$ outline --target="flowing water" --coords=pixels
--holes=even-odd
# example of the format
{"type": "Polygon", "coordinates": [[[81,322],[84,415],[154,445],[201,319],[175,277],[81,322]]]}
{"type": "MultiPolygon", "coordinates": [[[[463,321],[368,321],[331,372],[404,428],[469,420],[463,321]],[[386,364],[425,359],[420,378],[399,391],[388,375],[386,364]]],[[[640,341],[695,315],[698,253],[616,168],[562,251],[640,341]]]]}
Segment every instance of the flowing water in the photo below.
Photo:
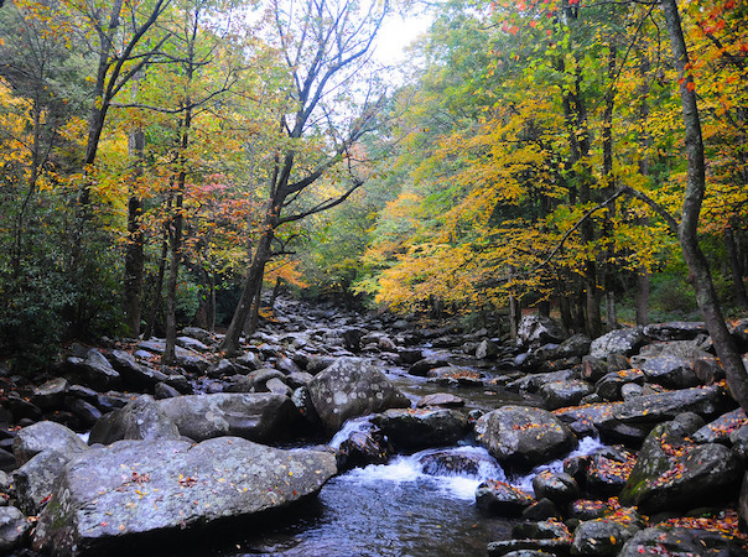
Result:
{"type": "MultiPolygon", "coordinates": [[[[488,542],[509,538],[513,523],[505,519],[490,517],[478,510],[475,503],[475,489],[485,479],[505,480],[532,493],[531,479],[542,469],[561,470],[562,460],[552,462],[524,476],[509,477],[482,447],[474,446],[474,441],[467,437],[463,445],[423,451],[410,455],[399,455],[384,465],[373,465],[348,471],[330,480],[317,496],[289,514],[283,513],[265,523],[261,528],[245,535],[232,531],[221,549],[212,539],[209,549],[195,549],[191,557],[219,556],[225,557],[274,556],[301,557],[422,557],[447,556],[452,557],[485,555],[488,542]],[[467,465],[460,467],[438,465],[444,460],[428,458],[444,451],[467,465]]],[[[389,376],[413,401],[432,392],[452,392],[466,399],[467,407],[486,411],[507,404],[530,404],[532,400],[496,389],[471,387],[452,390],[396,371],[389,376]]],[[[368,417],[349,420],[329,444],[336,448],[355,431],[365,431],[372,427],[368,417]]],[[[596,440],[585,439],[574,454],[587,454],[601,446],[596,440]]]]}

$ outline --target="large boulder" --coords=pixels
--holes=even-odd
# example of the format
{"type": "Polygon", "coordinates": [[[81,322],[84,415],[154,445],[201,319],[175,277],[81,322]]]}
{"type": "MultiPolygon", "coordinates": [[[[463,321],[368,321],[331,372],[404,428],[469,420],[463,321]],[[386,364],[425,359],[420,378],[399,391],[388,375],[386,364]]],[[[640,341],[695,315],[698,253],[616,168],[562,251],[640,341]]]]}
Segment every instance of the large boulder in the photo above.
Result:
{"type": "MultiPolygon", "coordinates": [[[[180,346],[175,346],[175,356],[177,364],[185,370],[189,372],[201,374],[206,372],[210,366],[210,362],[205,358],[199,355],[198,353],[180,346]]],[[[165,342],[154,339],[141,342],[136,346],[140,349],[157,354],[163,354],[165,347],[165,342]]]]}
{"type": "Polygon", "coordinates": [[[446,409],[390,409],[383,413],[375,415],[372,421],[387,437],[392,443],[396,449],[412,451],[424,448],[448,445],[454,444],[465,436],[470,427],[467,418],[462,412],[446,409]]]}
{"type": "Polygon", "coordinates": [[[47,410],[61,407],[63,403],[69,387],[69,383],[65,378],[59,377],[46,382],[38,387],[34,388],[31,401],[42,410],[47,410]]]}
{"type": "Polygon", "coordinates": [[[642,513],[649,514],[668,510],[679,511],[700,507],[727,494],[736,493],[742,476],[742,468],[736,456],[725,446],[717,444],[697,445],[687,440],[669,424],[661,424],[654,429],[645,441],[626,485],[618,497],[622,505],[637,505],[642,513]]]}
{"type": "Polygon", "coordinates": [[[182,441],[121,441],[107,447],[93,449],[69,465],[60,477],[50,501],[39,516],[33,539],[34,549],[60,556],[103,555],[115,549],[134,551],[153,548],[160,534],[166,543],[179,539],[180,530],[234,517],[245,517],[245,526],[249,517],[268,510],[285,506],[317,492],[328,479],[337,472],[334,454],[308,450],[287,451],[268,447],[235,437],[222,437],[195,445],[182,441]]]}
{"type": "Polygon", "coordinates": [[[64,455],[73,455],[86,451],[89,447],[76,433],[64,426],[55,422],[43,421],[29,426],[20,430],[13,441],[13,450],[17,463],[20,467],[42,451],[53,450],[64,455]]]}
{"type": "Polygon", "coordinates": [[[592,341],[590,348],[590,355],[594,358],[606,359],[611,354],[621,354],[625,356],[630,356],[636,353],[644,342],[646,338],[642,327],[632,327],[634,328],[618,329],[610,332],[592,341]]]}
{"type": "Polygon", "coordinates": [[[674,341],[691,340],[695,339],[700,335],[708,335],[708,331],[704,322],[668,322],[664,323],[650,324],[644,327],[643,331],[646,336],[653,340],[664,341],[674,341]]]}
{"type": "Polygon", "coordinates": [[[561,343],[566,337],[562,327],[555,321],[549,317],[537,315],[525,315],[521,321],[518,330],[518,338],[522,345],[529,348],[536,347],[550,343],[561,343]]]}
{"type": "Polygon", "coordinates": [[[627,541],[617,557],[657,557],[666,556],[733,557],[741,557],[746,555],[746,549],[741,541],[726,533],[683,527],[672,527],[664,526],[644,529],[637,533],[627,541]]]}
{"type": "Polygon", "coordinates": [[[196,441],[222,436],[235,436],[260,442],[280,441],[288,436],[291,426],[299,414],[290,398],[281,394],[269,393],[236,394],[228,393],[219,393],[208,395],[189,395],[158,401],[159,408],[175,424],[180,434],[196,441]]]}
{"type": "Polygon", "coordinates": [[[635,522],[617,521],[604,518],[583,522],[574,530],[574,540],[571,547],[571,555],[576,556],[611,557],[618,555],[626,541],[630,539],[641,530],[641,526],[635,522]]]}
{"type": "Polygon", "coordinates": [[[526,469],[549,461],[568,452],[576,446],[578,440],[564,424],[548,411],[536,408],[517,406],[506,406],[486,414],[479,419],[475,428],[480,443],[503,465],[526,469]]]}
{"type": "Polygon", "coordinates": [[[624,402],[618,402],[588,405],[581,407],[556,410],[554,414],[574,431],[584,431],[589,432],[591,427],[607,441],[631,443],[638,443],[644,440],[655,425],[672,419],[685,412],[693,412],[708,420],[713,419],[727,409],[731,402],[728,395],[720,387],[711,386],[703,388],[694,388],[636,397],[624,402]]]}
{"type": "Polygon", "coordinates": [[[43,502],[51,495],[55,482],[74,455],[70,454],[65,455],[54,450],[47,450],[38,454],[12,473],[19,506],[27,515],[36,515],[40,509],[43,502]]]}
{"type": "Polygon", "coordinates": [[[135,358],[129,353],[122,350],[114,350],[109,356],[109,360],[114,368],[120,375],[126,387],[136,391],[141,391],[146,390],[153,391],[157,383],[168,381],[168,376],[162,372],[148,367],[137,362],[135,358]]]}
{"type": "Polygon", "coordinates": [[[649,382],[658,384],[671,389],[680,389],[694,387],[702,383],[695,374],[693,361],[710,356],[701,350],[691,341],[677,341],[668,343],[652,344],[642,349],[639,355],[631,358],[631,363],[645,374],[649,382]]]}
{"type": "Polygon", "coordinates": [[[594,392],[594,387],[582,379],[573,379],[566,381],[555,381],[544,384],[540,389],[539,392],[543,399],[545,408],[549,410],[553,410],[564,407],[575,406],[586,396],[594,392]]]}
{"type": "Polygon", "coordinates": [[[96,349],[90,349],[83,359],[76,357],[69,357],[67,360],[67,372],[72,382],[83,384],[99,391],[106,391],[110,389],[117,389],[121,387],[122,381],[120,374],[115,370],[104,355],[96,349]]]}
{"type": "Polygon", "coordinates": [[[18,508],[11,506],[6,507],[0,507],[0,553],[5,554],[19,547],[22,543],[32,524],[23,514],[18,508]]]}
{"type": "Polygon", "coordinates": [[[530,506],[534,501],[533,497],[528,493],[503,481],[488,480],[481,483],[476,490],[476,503],[479,508],[492,514],[507,517],[519,517],[524,509],[530,506]]]}
{"type": "Polygon", "coordinates": [[[345,357],[338,360],[316,376],[307,386],[313,405],[326,428],[330,431],[337,431],[345,421],[351,418],[384,411],[390,408],[410,407],[410,400],[391,383],[383,373],[362,359],[345,357]]]}
{"type": "Polygon", "coordinates": [[[713,442],[728,443],[731,439],[731,434],[742,427],[748,425],[748,419],[741,407],[730,412],[724,414],[715,420],[703,426],[691,436],[691,440],[697,443],[715,443],[713,442]]]}
{"type": "Polygon", "coordinates": [[[176,425],[165,413],[154,399],[148,395],[142,395],[123,408],[110,412],[97,421],[89,436],[89,443],[110,444],[119,440],[142,440],[177,439],[181,436],[176,425]]]}
{"type": "Polygon", "coordinates": [[[577,333],[563,342],[559,345],[548,345],[540,348],[534,352],[534,358],[540,361],[555,360],[564,358],[581,357],[587,355],[590,349],[591,341],[585,334],[577,333]]]}

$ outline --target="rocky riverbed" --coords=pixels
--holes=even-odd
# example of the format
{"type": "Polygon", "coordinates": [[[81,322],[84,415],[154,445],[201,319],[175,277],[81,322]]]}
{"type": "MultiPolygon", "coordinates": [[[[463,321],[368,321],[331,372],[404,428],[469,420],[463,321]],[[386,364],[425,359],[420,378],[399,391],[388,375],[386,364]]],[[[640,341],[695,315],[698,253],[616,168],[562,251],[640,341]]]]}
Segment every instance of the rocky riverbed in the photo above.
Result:
{"type": "MultiPolygon", "coordinates": [[[[0,418],[0,552],[22,555],[108,555],[135,551],[165,555],[164,548],[254,525],[261,529],[278,517],[302,517],[327,482],[345,497],[339,474],[404,461],[426,476],[479,478],[470,498],[479,522],[501,518],[507,526],[479,550],[492,556],[595,555],[748,555],[748,537],[741,532],[740,514],[748,515],[748,419],[731,398],[703,323],[668,323],[616,330],[598,339],[566,334],[552,319],[525,316],[518,341],[497,337],[488,330],[469,331],[380,314],[361,316],[330,307],[312,307],[294,300],[281,300],[273,318],[244,343],[246,352],[237,359],[220,359],[218,336],[196,328],[183,331],[174,369],[158,366],[163,341],[103,341],[99,347],[71,345],[57,364],[31,380],[1,368],[0,418]]],[[[748,351],[748,322],[737,323],[732,331],[739,344],[748,351]]],[[[319,550],[319,555],[365,554],[341,541],[339,551],[319,550]]],[[[428,494],[414,502],[413,515],[428,514],[428,494]]],[[[386,554],[425,554],[410,546],[386,554]]],[[[449,519],[435,526],[447,532],[449,519]]],[[[384,536],[400,535],[383,528],[384,536]]]]}

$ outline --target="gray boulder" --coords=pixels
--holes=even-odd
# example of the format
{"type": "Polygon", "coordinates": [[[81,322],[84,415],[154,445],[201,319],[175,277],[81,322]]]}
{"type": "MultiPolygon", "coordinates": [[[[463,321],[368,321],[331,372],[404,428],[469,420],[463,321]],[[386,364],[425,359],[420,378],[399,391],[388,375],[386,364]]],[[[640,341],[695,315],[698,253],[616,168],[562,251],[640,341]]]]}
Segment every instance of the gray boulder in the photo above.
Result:
{"type": "Polygon", "coordinates": [[[291,426],[298,414],[293,402],[287,396],[271,393],[233,394],[228,392],[208,395],[191,395],[161,400],[157,403],[166,416],[172,420],[181,434],[198,442],[210,438],[224,436],[236,436],[260,442],[278,441],[287,437],[291,426]]]}
{"type": "Polygon", "coordinates": [[[509,517],[519,517],[524,509],[530,506],[534,501],[533,497],[522,490],[502,481],[489,480],[480,484],[476,491],[476,503],[479,508],[494,515],[509,517]]]}
{"type": "Polygon", "coordinates": [[[541,347],[534,352],[534,358],[540,361],[555,360],[565,358],[581,357],[588,354],[591,346],[591,340],[584,334],[578,333],[567,339],[559,345],[549,345],[541,347]]]}
{"type": "MultiPolygon", "coordinates": [[[[201,356],[197,352],[185,348],[181,346],[175,346],[175,356],[178,365],[187,371],[200,374],[205,373],[210,366],[210,362],[201,356]]],[[[165,347],[165,342],[155,339],[140,342],[137,348],[156,354],[163,354],[165,347]]]]}
{"type": "Polygon", "coordinates": [[[412,364],[409,370],[410,374],[418,376],[426,376],[431,370],[443,367],[449,366],[449,356],[446,354],[434,354],[420,360],[412,364]]]}
{"type": "Polygon", "coordinates": [[[314,377],[307,387],[314,407],[320,419],[329,431],[337,431],[347,419],[385,411],[390,408],[410,407],[410,400],[403,394],[375,367],[360,358],[339,358],[336,362],[314,377]]]}
{"type": "Polygon", "coordinates": [[[662,341],[672,341],[691,340],[695,339],[700,335],[708,335],[709,333],[704,322],[667,322],[663,323],[651,324],[644,327],[643,331],[646,336],[653,340],[662,341]]]}
{"type": "Polygon", "coordinates": [[[637,443],[643,441],[655,425],[670,420],[685,412],[693,412],[710,421],[730,407],[731,401],[726,393],[717,386],[702,388],[695,388],[641,396],[622,402],[596,404],[575,408],[561,409],[554,412],[557,417],[574,431],[588,431],[590,425],[608,441],[637,443]]]}
{"type": "Polygon", "coordinates": [[[276,378],[281,380],[285,380],[285,376],[281,371],[271,368],[264,368],[255,370],[240,378],[232,385],[227,389],[231,392],[249,393],[258,392],[268,392],[267,383],[270,379],[276,378]]]}
{"type": "Polygon", "coordinates": [[[11,506],[0,508],[0,553],[7,553],[19,547],[23,541],[31,527],[31,523],[18,508],[11,506]]]}
{"type": "Polygon", "coordinates": [[[465,436],[470,427],[466,416],[460,412],[443,408],[441,409],[390,409],[383,413],[374,416],[372,423],[380,428],[396,449],[412,451],[424,448],[449,445],[454,444],[465,436]]]}
{"type": "Polygon", "coordinates": [[[422,408],[435,406],[450,407],[462,407],[465,405],[465,401],[461,398],[450,393],[433,393],[425,396],[417,402],[417,407],[422,408]]]}
{"type": "Polygon", "coordinates": [[[644,342],[646,338],[641,327],[632,327],[634,328],[618,329],[610,332],[592,341],[590,348],[590,356],[602,359],[607,359],[610,354],[621,354],[625,356],[630,356],[636,353],[644,342]]]}
{"type": "Polygon", "coordinates": [[[251,517],[263,511],[286,506],[316,492],[337,471],[334,454],[308,450],[287,451],[259,445],[240,438],[226,437],[206,441],[197,445],[181,441],[121,441],[110,446],[92,450],[68,466],[60,477],[50,501],[39,516],[32,545],[37,551],[52,552],[57,556],[104,555],[115,548],[149,546],[161,536],[163,541],[179,539],[181,529],[200,526],[232,517],[245,517],[246,525],[251,525],[251,517]]]}
{"type": "Polygon", "coordinates": [[[89,444],[101,443],[106,445],[123,439],[134,440],[178,439],[180,434],[175,424],[165,413],[154,399],[148,395],[142,395],[121,409],[116,410],[105,415],[94,426],[89,437],[89,444]]]}
{"type": "Polygon", "coordinates": [[[571,555],[578,556],[615,557],[620,552],[626,542],[642,529],[636,522],[619,522],[604,518],[595,520],[582,522],[574,531],[574,540],[571,547],[571,555]]]}
{"type": "Polygon", "coordinates": [[[748,425],[748,419],[741,407],[730,412],[724,414],[712,422],[705,425],[699,429],[691,436],[691,440],[697,443],[716,443],[714,442],[727,443],[731,438],[731,434],[742,427],[748,425]]]}
{"type": "Polygon", "coordinates": [[[31,402],[40,408],[46,410],[60,407],[63,403],[69,387],[68,381],[65,378],[59,377],[46,382],[38,387],[34,388],[31,402]]]}
{"type": "Polygon", "coordinates": [[[626,369],[607,373],[595,383],[595,391],[603,400],[610,401],[622,400],[623,396],[622,390],[624,386],[633,383],[642,386],[645,380],[645,376],[642,371],[634,369],[626,369]]]}
{"type": "Polygon", "coordinates": [[[560,506],[565,505],[579,498],[581,494],[580,488],[576,481],[571,475],[564,473],[557,473],[546,471],[535,476],[532,481],[532,484],[536,499],[540,500],[545,498],[560,506]]]}
{"type": "Polygon", "coordinates": [[[637,505],[642,513],[649,514],[670,510],[679,511],[700,507],[727,493],[738,491],[737,484],[742,478],[742,468],[736,456],[726,446],[715,444],[697,445],[672,432],[669,424],[661,424],[654,429],[644,442],[637,461],[619,498],[622,505],[637,505]]]}
{"type": "Polygon", "coordinates": [[[75,383],[80,383],[99,391],[104,391],[121,388],[122,382],[120,374],[115,370],[104,355],[96,349],[90,349],[83,359],[75,357],[71,357],[67,359],[67,366],[69,379],[75,383]]]}
{"type": "Polygon", "coordinates": [[[619,553],[619,557],[660,557],[664,555],[679,556],[720,557],[742,557],[746,555],[745,549],[739,540],[720,532],[669,526],[648,528],[640,531],[627,541],[619,553]]]}
{"type": "Polygon", "coordinates": [[[701,350],[690,341],[678,341],[666,343],[649,345],[642,350],[639,355],[631,358],[631,364],[642,370],[649,382],[658,384],[670,389],[680,389],[694,387],[701,383],[694,370],[693,362],[702,358],[709,358],[708,354],[701,350]]]}
{"type": "Polygon", "coordinates": [[[122,350],[114,350],[109,356],[109,360],[114,368],[121,376],[124,384],[129,388],[136,391],[148,390],[153,391],[155,385],[168,379],[168,376],[160,371],[148,367],[137,362],[134,356],[122,350]]]}
{"type": "Polygon", "coordinates": [[[249,371],[253,371],[261,368],[263,365],[262,361],[259,358],[254,352],[248,352],[243,355],[237,358],[234,363],[239,370],[243,370],[245,373],[249,371]]]}
{"type": "Polygon", "coordinates": [[[577,443],[577,439],[564,424],[548,411],[536,408],[517,406],[506,406],[486,414],[479,419],[475,428],[478,440],[501,464],[526,469],[549,461],[573,449],[577,443]]]}
{"type": "Polygon", "coordinates": [[[176,338],[176,344],[181,347],[190,350],[198,352],[207,352],[211,349],[209,346],[197,339],[190,336],[181,336],[176,338]]]}
{"type": "Polygon", "coordinates": [[[538,315],[525,315],[521,321],[518,330],[518,339],[522,345],[528,348],[535,347],[550,343],[560,343],[567,337],[560,325],[551,318],[538,315]]]}
{"type": "Polygon", "coordinates": [[[88,450],[88,446],[76,433],[64,426],[55,422],[47,421],[42,421],[20,430],[13,441],[13,450],[17,463],[20,467],[42,451],[53,450],[63,455],[74,455],[88,450]]]}
{"type": "Polygon", "coordinates": [[[65,455],[54,450],[47,450],[38,454],[12,473],[13,475],[19,507],[28,515],[36,515],[40,509],[43,501],[51,495],[55,482],[74,455],[70,454],[65,455]]]}
{"type": "Polygon", "coordinates": [[[549,410],[554,410],[559,408],[578,405],[583,398],[596,390],[586,381],[579,379],[574,379],[566,381],[555,381],[544,384],[540,389],[539,392],[543,399],[545,408],[549,410]]]}
{"type": "Polygon", "coordinates": [[[476,358],[481,359],[492,359],[497,357],[499,353],[499,346],[493,341],[488,339],[484,339],[476,348],[475,353],[476,358]]]}

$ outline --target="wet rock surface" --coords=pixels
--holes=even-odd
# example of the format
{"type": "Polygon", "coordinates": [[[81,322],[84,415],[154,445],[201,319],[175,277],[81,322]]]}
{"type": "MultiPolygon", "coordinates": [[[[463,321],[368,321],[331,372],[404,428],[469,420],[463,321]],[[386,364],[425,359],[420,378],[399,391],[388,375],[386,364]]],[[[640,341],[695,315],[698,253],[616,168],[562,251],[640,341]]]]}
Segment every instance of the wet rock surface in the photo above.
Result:
{"type": "Polygon", "coordinates": [[[33,539],[34,548],[62,555],[101,554],[114,544],[137,543],[138,537],[173,531],[199,523],[204,524],[232,517],[250,515],[281,506],[317,492],[337,470],[333,454],[315,451],[285,451],[264,446],[239,438],[223,437],[195,445],[180,441],[121,441],[109,446],[91,450],[68,465],[58,482],[49,502],[39,517],[33,539]]]}
{"type": "MultiPolygon", "coordinates": [[[[223,359],[217,351],[221,337],[201,329],[188,329],[180,336],[176,367],[161,367],[162,340],[110,343],[98,348],[73,344],[58,366],[32,382],[5,374],[0,402],[0,468],[11,473],[0,484],[0,551],[29,551],[30,516],[40,515],[33,537],[36,548],[48,553],[95,555],[153,539],[176,540],[182,531],[235,516],[251,517],[272,507],[290,508],[341,470],[389,463],[398,454],[428,449],[417,458],[420,471],[435,478],[490,475],[476,491],[474,505],[492,517],[525,521],[509,536],[487,546],[488,555],[655,555],[664,548],[685,548],[699,555],[746,555],[745,540],[736,534],[739,510],[748,516],[748,421],[730,396],[702,323],[669,323],[614,331],[597,339],[567,334],[552,320],[527,315],[519,344],[488,330],[466,331],[451,325],[416,326],[414,320],[352,314],[334,309],[317,309],[287,299],[276,317],[246,341],[240,358],[223,359]],[[298,458],[307,463],[290,471],[303,477],[312,468],[323,471],[289,492],[268,494],[285,485],[284,466],[298,458]],[[368,426],[351,432],[332,447],[330,438],[358,418],[368,419],[368,426]],[[591,435],[612,446],[569,454],[591,435]],[[224,484],[258,490],[264,494],[248,502],[224,484]],[[250,485],[234,474],[246,469],[268,481],[250,485]],[[321,445],[323,450],[284,451],[271,446],[290,444],[306,447],[321,445]],[[197,494],[185,507],[166,502],[166,494],[177,499],[197,494]],[[556,458],[565,459],[562,471],[543,468],[556,458]],[[537,465],[522,489],[513,483],[537,465]],[[547,521],[550,517],[565,521],[566,534],[547,521]],[[77,435],[92,428],[88,447],[77,435]],[[218,460],[237,464],[229,474],[218,460]],[[456,444],[476,450],[460,452],[448,447],[456,444]]],[[[739,342],[745,326],[733,330],[739,342]]]]}

